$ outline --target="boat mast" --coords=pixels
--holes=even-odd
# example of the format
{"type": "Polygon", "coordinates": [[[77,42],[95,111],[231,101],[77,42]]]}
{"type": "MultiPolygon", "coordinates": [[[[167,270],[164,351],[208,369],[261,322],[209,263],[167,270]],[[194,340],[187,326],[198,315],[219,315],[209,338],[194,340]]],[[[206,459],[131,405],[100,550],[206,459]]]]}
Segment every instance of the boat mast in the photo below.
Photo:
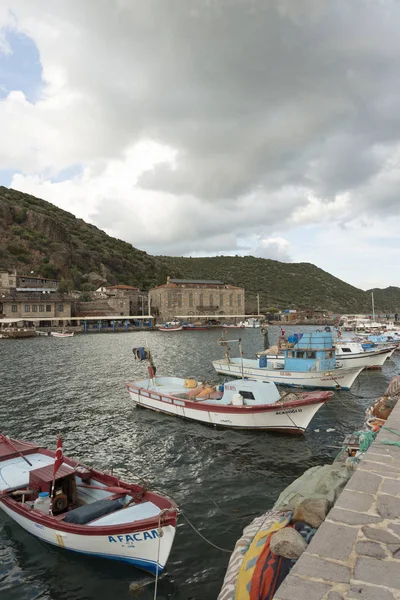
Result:
{"type": "Polygon", "coordinates": [[[375,321],[375,317],[374,302],[374,296],[373,292],[371,292],[372,302],[372,313],[373,321],[375,321]]]}
{"type": "Polygon", "coordinates": [[[259,318],[260,314],[260,298],[258,293],[257,295],[257,315],[259,318]]]}

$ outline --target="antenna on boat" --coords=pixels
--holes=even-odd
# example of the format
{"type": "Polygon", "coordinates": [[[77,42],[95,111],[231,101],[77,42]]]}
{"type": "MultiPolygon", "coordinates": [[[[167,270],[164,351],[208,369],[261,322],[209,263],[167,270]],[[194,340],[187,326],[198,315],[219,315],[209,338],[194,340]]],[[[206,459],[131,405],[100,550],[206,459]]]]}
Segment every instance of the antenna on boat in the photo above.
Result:
{"type": "Polygon", "coordinates": [[[229,349],[228,343],[238,343],[239,347],[241,366],[242,379],[244,379],[244,370],[243,357],[242,342],[242,338],[234,339],[235,340],[229,339],[229,340],[222,337],[217,340],[217,344],[221,346],[225,347],[225,355],[227,362],[231,362],[230,359],[229,353],[230,347],[229,349]]]}

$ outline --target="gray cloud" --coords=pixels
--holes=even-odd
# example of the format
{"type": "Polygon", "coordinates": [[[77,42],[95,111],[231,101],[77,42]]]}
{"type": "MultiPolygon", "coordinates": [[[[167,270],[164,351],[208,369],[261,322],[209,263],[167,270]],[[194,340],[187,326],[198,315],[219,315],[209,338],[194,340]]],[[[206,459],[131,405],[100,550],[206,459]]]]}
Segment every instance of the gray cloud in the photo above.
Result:
{"type": "Polygon", "coordinates": [[[192,195],[205,200],[235,199],[261,187],[267,194],[284,185],[307,185],[317,194],[328,196],[357,187],[368,180],[381,166],[375,147],[398,141],[400,131],[398,70],[400,7],[395,1],[355,0],[351,2],[307,0],[265,2],[261,0],[149,0],[142,2],[129,0],[57,3],[41,0],[43,21],[61,23],[64,48],[56,48],[70,87],[93,101],[100,132],[96,140],[101,155],[117,156],[134,139],[149,137],[178,149],[176,168],[172,170],[161,165],[142,177],[140,185],[145,188],[192,195]]]}

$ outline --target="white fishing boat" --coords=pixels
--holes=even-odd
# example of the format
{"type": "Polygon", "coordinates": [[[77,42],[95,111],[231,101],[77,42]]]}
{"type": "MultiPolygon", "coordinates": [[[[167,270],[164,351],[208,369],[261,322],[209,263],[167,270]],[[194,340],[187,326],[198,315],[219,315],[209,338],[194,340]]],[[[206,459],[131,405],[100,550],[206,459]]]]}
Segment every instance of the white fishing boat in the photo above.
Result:
{"type": "Polygon", "coordinates": [[[362,342],[337,342],[335,345],[335,352],[338,366],[345,367],[351,366],[353,367],[374,368],[381,368],[387,359],[391,357],[396,348],[395,346],[390,346],[382,348],[364,348],[362,342]]]}
{"type": "Polygon", "coordinates": [[[74,337],[74,332],[59,332],[51,331],[50,334],[50,336],[60,338],[74,337]]]}
{"type": "Polygon", "coordinates": [[[126,385],[131,398],[138,406],[211,425],[240,429],[262,429],[294,433],[303,433],[313,417],[322,405],[332,397],[333,393],[324,391],[280,394],[274,383],[243,379],[237,380],[215,387],[192,380],[186,380],[174,377],[156,377],[132,382],[126,385]]]}
{"type": "Polygon", "coordinates": [[[60,439],[56,453],[34,444],[12,439],[0,434],[0,508],[12,519],[27,531],[42,540],[56,546],[88,555],[121,561],[155,574],[164,570],[174,539],[177,517],[177,508],[175,503],[167,497],[147,490],[146,486],[126,483],[113,476],[82,465],[78,461],[63,457],[60,439]]]}
{"type": "Polygon", "coordinates": [[[298,335],[297,341],[282,349],[282,357],[261,356],[259,360],[245,359],[240,348],[240,357],[231,359],[228,349],[228,344],[234,340],[220,340],[220,344],[226,347],[225,358],[213,361],[214,368],[218,373],[230,376],[255,378],[264,381],[272,381],[278,385],[333,389],[340,388],[349,389],[364,367],[341,367],[336,364],[335,351],[331,332],[318,332],[314,331],[298,335]]]}
{"type": "MultiPolygon", "coordinates": [[[[360,367],[365,369],[376,368],[381,368],[386,360],[392,355],[397,347],[391,347],[377,348],[372,346],[364,348],[361,341],[344,341],[342,342],[336,342],[334,346],[336,359],[335,366],[343,368],[354,367],[360,367]]],[[[257,353],[257,357],[266,356],[273,360],[284,360],[284,353],[272,354],[267,351],[257,353]]]]}
{"type": "Polygon", "coordinates": [[[181,331],[183,330],[183,326],[182,325],[178,326],[172,326],[164,325],[166,326],[159,327],[158,330],[162,332],[172,332],[181,331]]]}

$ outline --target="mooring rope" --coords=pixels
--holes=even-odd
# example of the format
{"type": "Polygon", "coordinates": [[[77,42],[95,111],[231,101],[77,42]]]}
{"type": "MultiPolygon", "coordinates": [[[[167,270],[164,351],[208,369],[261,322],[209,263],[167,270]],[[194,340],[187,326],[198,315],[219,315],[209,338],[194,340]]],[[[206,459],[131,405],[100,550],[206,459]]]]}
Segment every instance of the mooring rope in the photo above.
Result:
{"type": "Polygon", "coordinates": [[[182,510],[180,513],[184,518],[193,530],[207,543],[213,547],[219,550],[227,553],[232,554],[233,550],[229,550],[221,547],[215,544],[206,538],[191,522],[182,510]]]}

